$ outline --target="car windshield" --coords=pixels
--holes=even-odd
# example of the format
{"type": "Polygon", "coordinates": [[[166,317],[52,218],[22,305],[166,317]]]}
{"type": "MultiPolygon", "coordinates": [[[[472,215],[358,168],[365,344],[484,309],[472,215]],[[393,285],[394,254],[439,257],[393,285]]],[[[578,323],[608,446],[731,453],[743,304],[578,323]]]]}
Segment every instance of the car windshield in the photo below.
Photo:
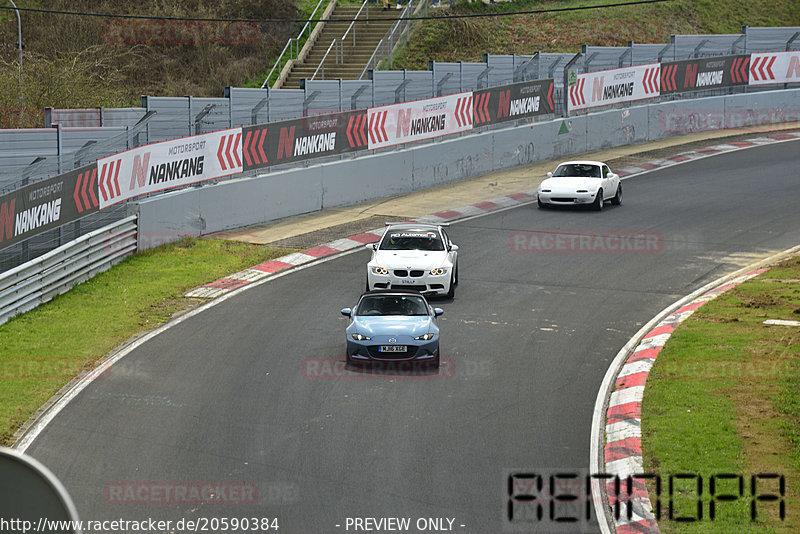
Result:
{"type": "Polygon", "coordinates": [[[442,239],[438,232],[434,231],[418,230],[390,230],[383,239],[380,245],[380,250],[413,250],[444,251],[444,244],[442,239]]]}
{"type": "Polygon", "coordinates": [[[367,316],[382,316],[391,315],[414,316],[424,316],[428,315],[428,311],[425,301],[421,296],[407,295],[369,295],[362,298],[357,308],[356,315],[367,316]]]}
{"type": "Polygon", "coordinates": [[[553,174],[554,177],[584,177],[601,178],[600,166],[589,164],[564,164],[559,166],[553,174]]]}

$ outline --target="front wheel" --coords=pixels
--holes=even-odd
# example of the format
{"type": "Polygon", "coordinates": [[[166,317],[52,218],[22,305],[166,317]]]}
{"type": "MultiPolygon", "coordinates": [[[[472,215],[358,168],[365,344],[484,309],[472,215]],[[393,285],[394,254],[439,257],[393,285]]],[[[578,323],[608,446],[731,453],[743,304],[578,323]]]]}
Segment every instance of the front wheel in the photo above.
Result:
{"type": "Polygon", "coordinates": [[[612,205],[621,205],[623,196],[622,186],[621,182],[618,186],[617,190],[615,195],[611,200],[612,205]]]}
{"type": "Polygon", "coordinates": [[[604,203],[603,196],[603,190],[599,189],[597,193],[596,199],[592,205],[595,210],[600,212],[603,208],[604,203]]]}
{"type": "Polygon", "coordinates": [[[448,292],[447,293],[447,297],[451,299],[454,298],[455,290],[455,282],[454,274],[455,273],[451,274],[451,278],[448,292]]]}
{"type": "Polygon", "coordinates": [[[547,207],[547,205],[537,198],[537,203],[539,208],[542,209],[546,209],[547,207]]]}

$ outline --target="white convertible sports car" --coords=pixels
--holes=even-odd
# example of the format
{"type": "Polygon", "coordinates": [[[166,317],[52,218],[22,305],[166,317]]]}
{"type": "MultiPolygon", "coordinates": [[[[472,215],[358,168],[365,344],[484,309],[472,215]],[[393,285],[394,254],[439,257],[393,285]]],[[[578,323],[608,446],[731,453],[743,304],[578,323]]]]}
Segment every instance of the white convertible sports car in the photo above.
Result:
{"type": "Polygon", "coordinates": [[[612,204],[619,205],[622,201],[622,185],[618,175],[610,171],[609,167],[604,163],[596,161],[569,161],[559,165],[554,172],[547,172],[548,178],[541,183],[538,189],[538,204],[541,209],[552,205],[583,205],[590,204],[595,210],[602,210],[605,201],[610,200],[612,204]]]}
{"type": "Polygon", "coordinates": [[[457,256],[458,246],[451,242],[443,225],[416,223],[387,223],[387,228],[379,243],[366,245],[373,251],[372,257],[367,266],[366,291],[378,289],[397,289],[414,290],[427,295],[446,295],[452,299],[458,280],[458,265],[457,256]]]}

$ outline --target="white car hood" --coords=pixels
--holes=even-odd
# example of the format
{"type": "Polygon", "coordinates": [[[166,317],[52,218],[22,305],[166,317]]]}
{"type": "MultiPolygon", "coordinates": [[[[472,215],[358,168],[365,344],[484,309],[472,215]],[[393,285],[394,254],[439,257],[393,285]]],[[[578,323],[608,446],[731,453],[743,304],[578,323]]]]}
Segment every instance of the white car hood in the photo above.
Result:
{"type": "Polygon", "coordinates": [[[406,269],[411,268],[427,270],[444,266],[448,263],[447,258],[447,251],[394,250],[377,250],[371,263],[389,269],[406,269]]]}
{"type": "Polygon", "coordinates": [[[539,190],[546,189],[550,189],[553,193],[564,192],[574,192],[580,189],[585,189],[591,192],[596,192],[601,183],[601,179],[597,178],[577,177],[561,177],[557,178],[549,178],[543,181],[539,186],[539,190]]]}

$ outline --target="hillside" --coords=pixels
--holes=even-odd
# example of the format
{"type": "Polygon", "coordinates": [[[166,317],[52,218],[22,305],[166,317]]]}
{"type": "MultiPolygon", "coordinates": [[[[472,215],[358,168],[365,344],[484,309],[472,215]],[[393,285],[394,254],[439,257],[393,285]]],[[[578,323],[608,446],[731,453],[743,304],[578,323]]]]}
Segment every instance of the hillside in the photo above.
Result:
{"type": "MultiPolygon", "coordinates": [[[[27,126],[40,126],[42,107],[94,107],[137,106],[141,94],[168,96],[221,96],[225,86],[258,86],[289,37],[297,35],[300,23],[211,23],[118,19],[88,16],[22,12],[24,108],[27,126]]],[[[520,0],[492,5],[458,0],[454,8],[429,9],[436,19],[418,23],[407,48],[396,57],[393,68],[426,69],[429,61],[480,61],[483,53],[579,52],[580,45],[624,45],[628,42],[668,42],[670,34],[739,33],[743,24],[754,26],[800,26],[800,11],[796,0],[754,2],[747,0],[673,0],[656,4],[551,13],[456,19],[450,14],[483,14],[600,5],[608,2],[565,0],[520,0]]],[[[18,0],[18,7],[170,17],[257,19],[305,18],[317,2],[311,0],[219,0],[213,3],[196,0],[18,0]]],[[[16,14],[2,9],[0,13],[0,127],[16,127],[19,102],[19,73],[16,14]]]]}

